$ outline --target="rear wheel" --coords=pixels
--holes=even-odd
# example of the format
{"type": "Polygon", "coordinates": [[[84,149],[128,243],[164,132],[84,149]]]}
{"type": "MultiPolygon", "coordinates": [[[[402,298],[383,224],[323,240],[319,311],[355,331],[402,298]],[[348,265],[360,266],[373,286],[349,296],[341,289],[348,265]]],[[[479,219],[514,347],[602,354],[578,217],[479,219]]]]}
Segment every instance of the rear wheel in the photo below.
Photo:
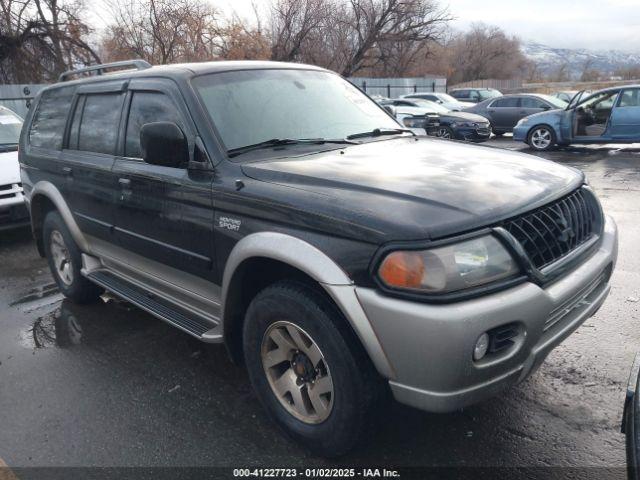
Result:
{"type": "Polygon", "coordinates": [[[547,151],[553,148],[556,143],[556,135],[552,128],[544,125],[534,127],[530,132],[528,136],[528,143],[531,148],[537,151],[547,151]]]}
{"type": "Polygon", "coordinates": [[[82,263],[81,252],[72,237],[59,213],[55,211],[51,211],[46,215],[43,226],[43,240],[46,256],[53,276],[60,291],[68,298],[77,303],[90,303],[96,301],[103,292],[103,289],[92,283],[82,276],[80,271],[82,263]]]}
{"type": "Polygon", "coordinates": [[[350,451],[375,423],[374,410],[383,396],[382,382],[335,306],[320,293],[305,285],[292,282],[280,282],[263,290],[252,301],[247,312],[244,327],[243,343],[245,359],[251,382],[260,401],[277,424],[296,442],[322,456],[339,456],[350,451]]]}

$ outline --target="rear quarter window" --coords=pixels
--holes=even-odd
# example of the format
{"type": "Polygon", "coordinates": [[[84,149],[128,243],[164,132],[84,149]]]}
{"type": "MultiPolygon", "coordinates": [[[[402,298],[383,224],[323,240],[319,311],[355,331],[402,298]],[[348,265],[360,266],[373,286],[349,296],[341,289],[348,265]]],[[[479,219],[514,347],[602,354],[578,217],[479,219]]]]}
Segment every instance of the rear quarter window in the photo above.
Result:
{"type": "Polygon", "coordinates": [[[29,131],[29,144],[35,147],[58,150],[62,147],[63,136],[67,117],[71,104],[75,87],[64,87],[46,91],[42,95],[35,112],[29,131]]]}

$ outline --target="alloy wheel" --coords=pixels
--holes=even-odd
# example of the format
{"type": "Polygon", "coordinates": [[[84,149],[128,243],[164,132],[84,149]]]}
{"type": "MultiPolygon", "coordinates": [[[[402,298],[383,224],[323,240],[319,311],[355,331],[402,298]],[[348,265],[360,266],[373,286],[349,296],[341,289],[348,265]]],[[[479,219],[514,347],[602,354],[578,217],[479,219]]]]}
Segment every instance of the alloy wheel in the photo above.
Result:
{"type": "Polygon", "coordinates": [[[550,131],[546,128],[538,128],[533,131],[531,137],[531,141],[533,145],[536,149],[543,150],[549,147],[552,141],[552,136],[550,131]]]}
{"type": "Polygon", "coordinates": [[[71,256],[69,251],[65,243],[64,238],[58,230],[53,230],[50,237],[50,251],[57,276],[64,284],[68,286],[72,284],[74,279],[71,256]]]}
{"type": "Polygon", "coordinates": [[[261,360],[269,384],[274,394],[282,406],[294,417],[307,424],[319,424],[328,418],[332,410],[334,397],[334,386],[328,365],[319,347],[308,333],[293,323],[284,321],[278,321],[271,325],[265,333],[261,344],[261,360]]]}
{"type": "Polygon", "coordinates": [[[444,128],[442,128],[438,130],[437,135],[438,137],[446,139],[450,139],[452,138],[451,133],[448,129],[444,128]]]}

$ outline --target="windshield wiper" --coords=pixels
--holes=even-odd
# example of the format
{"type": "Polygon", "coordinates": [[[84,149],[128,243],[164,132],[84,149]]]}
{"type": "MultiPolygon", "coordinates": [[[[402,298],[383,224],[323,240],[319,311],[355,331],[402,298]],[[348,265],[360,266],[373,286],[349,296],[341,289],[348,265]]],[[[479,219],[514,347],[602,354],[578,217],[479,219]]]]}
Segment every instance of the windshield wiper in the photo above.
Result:
{"type": "Polygon", "coordinates": [[[326,144],[357,144],[347,139],[330,139],[320,138],[298,139],[280,139],[276,138],[254,144],[235,148],[228,150],[229,157],[234,157],[248,152],[265,148],[290,145],[319,144],[317,145],[326,144]]]}
{"type": "Polygon", "coordinates": [[[409,129],[403,129],[399,128],[385,129],[376,128],[376,129],[370,131],[359,133],[353,134],[346,137],[348,140],[361,138],[372,137],[376,137],[386,135],[396,135],[404,133],[414,133],[409,129]]]}

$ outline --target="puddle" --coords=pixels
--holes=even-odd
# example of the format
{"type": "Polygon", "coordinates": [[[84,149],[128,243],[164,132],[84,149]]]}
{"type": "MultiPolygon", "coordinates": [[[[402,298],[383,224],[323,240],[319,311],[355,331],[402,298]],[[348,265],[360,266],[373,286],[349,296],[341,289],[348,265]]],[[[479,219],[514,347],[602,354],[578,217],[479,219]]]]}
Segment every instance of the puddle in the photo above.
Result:
{"type": "Polygon", "coordinates": [[[14,301],[9,304],[10,308],[16,306],[34,302],[40,304],[54,303],[61,298],[54,298],[51,302],[47,302],[48,298],[55,296],[60,297],[58,286],[54,283],[47,283],[49,284],[39,286],[30,290],[17,300],[14,301]],[[40,300],[45,300],[44,302],[40,302],[40,300]]]}
{"type": "Polygon", "coordinates": [[[83,329],[75,314],[68,307],[67,302],[63,302],[61,306],[50,312],[38,318],[28,329],[23,332],[21,340],[23,345],[28,348],[38,349],[51,346],[66,347],[76,345],[81,343],[83,335],[83,329]]]}

